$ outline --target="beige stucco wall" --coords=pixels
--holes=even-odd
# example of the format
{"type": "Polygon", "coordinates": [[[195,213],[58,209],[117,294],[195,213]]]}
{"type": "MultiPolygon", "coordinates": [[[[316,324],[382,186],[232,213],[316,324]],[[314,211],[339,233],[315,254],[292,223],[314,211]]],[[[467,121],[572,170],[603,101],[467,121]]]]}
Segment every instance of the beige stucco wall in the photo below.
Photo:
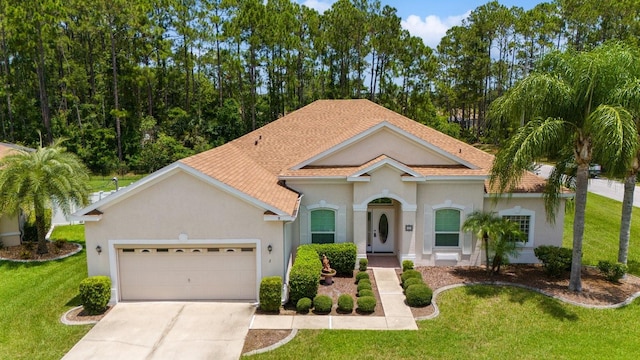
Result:
{"type": "Polygon", "coordinates": [[[11,217],[7,216],[0,216],[0,240],[4,246],[14,246],[20,244],[20,231],[18,217],[16,216],[11,217]]]}
{"type": "Polygon", "coordinates": [[[406,138],[388,129],[381,129],[381,130],[362,139],[326,157],[313,162],[312,165],[316,165],[320,166],[325,165],[333,166],[348,165],[361,165],[383,154],[393,158],[405,164],[412,165],[418,164],[447,165],[456,164],[453,160],[449,159],[406,138]]]}
{"type": "Polygon", "coordinates": [[[178,170],[148,187],[143,188],[124,199],[99,210],[103,211],[102,220],[95,222],[86,222],[85,229],[86,235],[88,271],[89,275],[116,275],[110,273],[109,240],[160,240],[181,243],[179,237],[185,233],[187,246],[189,241],[198,240],[206,240],[212,243],[227,241],[258,240],[258,247],[261,251],[261,276],[285,276],[284,262],[283,223],[278,221],[264,221],[264,210],[197,178],[190,174],[178,170]],[[98,244],[104,249],[99,256],[95,249],[98,244]],[[269,254],[267,247],[271,243],[274,250],[269,254]]]}

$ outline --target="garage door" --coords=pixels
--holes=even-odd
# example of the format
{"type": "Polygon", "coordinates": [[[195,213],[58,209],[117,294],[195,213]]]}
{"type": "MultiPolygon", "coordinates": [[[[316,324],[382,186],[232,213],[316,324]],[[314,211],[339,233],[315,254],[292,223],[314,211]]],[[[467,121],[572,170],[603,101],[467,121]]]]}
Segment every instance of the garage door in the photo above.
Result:
{"type": "Polygon", "coordinates": [[[257,300],[256,287],[256,252],[254,246],[235,246],[190,248],[178,247],[164,247],[142,248],[130,247],[118,249],[119,285],[122,300],[257,300]]]}

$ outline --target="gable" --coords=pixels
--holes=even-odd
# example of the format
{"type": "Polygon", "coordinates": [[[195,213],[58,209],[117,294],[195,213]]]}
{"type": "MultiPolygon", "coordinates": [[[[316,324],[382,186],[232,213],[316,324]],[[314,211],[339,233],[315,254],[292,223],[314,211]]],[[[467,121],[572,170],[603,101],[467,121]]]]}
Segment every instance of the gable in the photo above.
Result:
{"type": "Polygon", "coordinates": [[[413,165],[457,165],[461,163],[433,147],[430,148],[388,126],[382,126],[374,131],[361,137],[353,138],[334,148],[305,164],[305,166],[358,166],[382,155],[386,155],[404,164],[413,165]]]}

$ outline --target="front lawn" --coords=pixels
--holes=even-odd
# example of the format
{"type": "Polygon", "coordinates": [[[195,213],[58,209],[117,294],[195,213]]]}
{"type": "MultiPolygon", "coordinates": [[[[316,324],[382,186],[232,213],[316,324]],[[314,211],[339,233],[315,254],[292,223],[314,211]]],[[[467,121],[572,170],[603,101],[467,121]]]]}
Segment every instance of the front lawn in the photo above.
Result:
{"type": "MultiPolygon", "coordinates": [[[[596,266],[599,260],[617,261],[618,255],[619,233],[621,210],[621,203],[617,201],[592,193],[588,193],[583,244],[583,264],[596,266]]],[[[631,233],[628,258],[629,272],[640,276],[640,208],[634,208],[631,226],[631,233]]],[[[572,249],[573,219],[573,213],[566,213],[565,220],[563,246],[572,249]]]]}
{"type": "MultiPolygon", "coordinates": [[[[60,359],[92,326],[68,326],[60,323],[59,318],[67,310],[80,304],[77,297],[79,282],[87,276],[85,250],[78,254],[62,260],[39,263],[20,263],[0,261],[0,359],[60,359]]],[[[53,237],[64,238],[84,245],[84,229],[82,225],[57,227],[53,237]]]]}

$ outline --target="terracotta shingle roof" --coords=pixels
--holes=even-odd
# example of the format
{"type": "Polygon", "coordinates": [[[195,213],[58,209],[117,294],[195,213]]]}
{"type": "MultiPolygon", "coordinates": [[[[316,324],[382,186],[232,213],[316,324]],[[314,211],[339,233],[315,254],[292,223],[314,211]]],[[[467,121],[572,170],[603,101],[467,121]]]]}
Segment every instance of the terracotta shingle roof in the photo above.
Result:
{"type": "MultiPolygon", "coordinates": [[[[308,166],[296,170],[294,167],[337,146],[350,139],[384,122],[442,150],[450,157],[472,165],[475,169],[464,166],[431,166],[416,164],[407,166],[425,176],[463,176],[468,175],[488,176],[493,160],[493,156],[474,147],[403,116],[367,100],[319,100],[226,144],[182,160],[181,162],[205,174],[265,203],[287,214],[292,214],[295,208],[298,194],[280,185],[278,176],[295,177],[313,176],[344,177],[367,167],[372,163],[338,167],[318,167],[308,166]]],[[[532,174],[523,177],[522,191],[535,191],[544,180],[532,174]]],[[[381,161],[377,158],[370,161],[381,161]]]]}

